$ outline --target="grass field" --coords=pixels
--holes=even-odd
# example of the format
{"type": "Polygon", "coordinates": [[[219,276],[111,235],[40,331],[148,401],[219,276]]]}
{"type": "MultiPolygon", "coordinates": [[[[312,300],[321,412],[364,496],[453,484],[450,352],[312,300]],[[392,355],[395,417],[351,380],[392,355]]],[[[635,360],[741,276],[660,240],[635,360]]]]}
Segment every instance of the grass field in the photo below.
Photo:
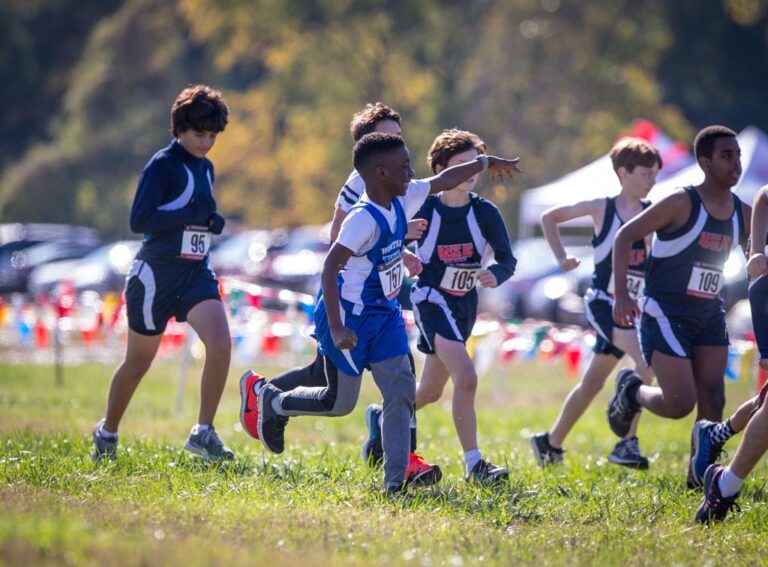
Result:
{"type": "MultiPolygon", "coordinates": [[[[238,368],[232,371],[217,422],[221,437],[238,453],[234,462],[211,466],[193,459],[181,448],[196,414],[197,380],[191,380],[186,389],[183,415],[174,415],[177,368],[170,363],[153,368],[138,392],[121,427],[121,453],[117,462],[97,465],[90,460],[90,428],[102,414],[111,368],[95,365],[66,368],[64,387],[55,388],[52,367],[0,365],[0,565],[270,565],[310,567],[316,565],[560,565],[583,564],[616,565],[758,565],[767,557],[766,464],[762,463],[742,491],[741,510],[722,525],[707,529],[691,524],[701,495],[683,488],[691,418],[669,422],[644,414],[640,432],[642,448],[654,461],[647,472],[625,470],[605,461],[615,441],[604,420],[608,387],[567,440],[566,466],[541,472],[530,453],[528,435],[548,427],[570,385],[562,367],[533,361],[495,370],[481,380],[478,404],[481,449],[495,462],[506,463],[511,472],[510,483],[494,490],[465,485],[462,458],[450,415],[449,397],[419,413],[421,453],[444,469],[444,479],[438,487],[413,491],[408,497],[388,499],[380,494],[380,471],[370,471],[360,460],[359,449],[365,430],[362,417],[365,406],[378,398],[368,377],[356,412],[346,418],[294,418],[287,428],[287,452],[271,456],[239,429],[238,368]]],[[[727,383],[728,412],[751,394],[751,384],[727,383]]]]}

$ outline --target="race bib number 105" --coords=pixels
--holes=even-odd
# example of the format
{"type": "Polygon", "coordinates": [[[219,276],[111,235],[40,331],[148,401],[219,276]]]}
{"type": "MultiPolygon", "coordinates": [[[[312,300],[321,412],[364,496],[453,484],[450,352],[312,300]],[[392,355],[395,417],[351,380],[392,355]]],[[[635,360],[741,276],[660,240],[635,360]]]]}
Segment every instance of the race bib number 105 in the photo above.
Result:
{"type": "Polygon", "coordinates": [[[196,226],[186,226],[182,236],[181,250],[179,256],[186,259],[202,260],[208,252],[210,244],[210,234],[206,227],[196,226]]]}
{"type": "Polygon", "coordinates": [[[477,280],[478,266],[467,267],[465,266],[452,266],[448,265],[440,283],[440,289],[450,294],[460,296],[464,295],[470,291],[475,287],[477,280]]]}

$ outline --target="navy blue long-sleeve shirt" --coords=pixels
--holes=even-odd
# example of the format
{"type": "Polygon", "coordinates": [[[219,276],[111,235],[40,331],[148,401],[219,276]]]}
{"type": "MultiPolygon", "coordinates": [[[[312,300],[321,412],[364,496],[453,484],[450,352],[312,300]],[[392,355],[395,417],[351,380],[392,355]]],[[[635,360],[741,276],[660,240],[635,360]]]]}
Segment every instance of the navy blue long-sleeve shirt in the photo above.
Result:
{"type": "Polygon", "coordinates": [[[179,258],[183,233],[186,226],[207,226],[209,217],[216,211],[216,203],[212,194],[214,175],[213,165],[208,159],[195,157],[174,140],[150,159],[142,171],[130,213],[130,227],[133,232],[144,233],[143,245],[137,257],[146,260],[156,260],[186,262],[191,261],[179,258]]]}

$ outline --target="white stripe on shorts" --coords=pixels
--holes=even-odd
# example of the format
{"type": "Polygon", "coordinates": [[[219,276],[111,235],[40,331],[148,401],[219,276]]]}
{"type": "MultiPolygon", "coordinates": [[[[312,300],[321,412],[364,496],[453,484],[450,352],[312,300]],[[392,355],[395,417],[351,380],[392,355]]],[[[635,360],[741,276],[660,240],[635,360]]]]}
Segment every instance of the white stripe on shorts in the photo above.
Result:
{"type": "MultiPolygon", "coordinates": [[[[456,341],[465,342],[459,330],[454,317],[443,296],[438,292],[429,287],[413,288],[411,296],[411,300],[415,317],[418,310],[417,303],[425,301],[438,306],[442,309],[455,335],[456,341]],[[435,293],[430,293],[432,291],[435,293]]],[[[423,331],[423,327],[419,317],[418,324],[422,334],[426,336],[423,331]]]]}
{"type": "Polygon", "coordinates": [[[149,265],[145,261],[139,260],[134,260],[128,273],[126,281],[132,277],[137,277],[144,287],[145,292],[142,308],[145,328],[150,331],[156,330],[152,313],[152,306],[156,290],[154,275],[149,265]]]}
{"type": "Polygon", "coordinates": [[[667,317],[663,312],[659,304],[653,299],[646,296],[640,303],[642,312],[647,314],[655,319],[660,329],[664,339],[672,350],[680,357],[686,357],[688,356],[676,336],[667,317]]]}

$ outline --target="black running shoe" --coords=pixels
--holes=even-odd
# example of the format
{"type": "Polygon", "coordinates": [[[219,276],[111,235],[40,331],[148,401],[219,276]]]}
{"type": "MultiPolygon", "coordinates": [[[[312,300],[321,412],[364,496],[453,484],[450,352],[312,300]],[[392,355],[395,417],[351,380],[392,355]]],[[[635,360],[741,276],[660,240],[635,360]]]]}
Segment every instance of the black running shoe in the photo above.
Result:
{"type": "Polygon", "coordinates": [[[608,457],[609,462],[630,468],[643,469],[647,469],[649,465],[648,459],[641,454],[639,443],[637,437],[629,437],[618,442],[608,457]]]}
{"type": "Polygon", "coordinates": [[[564,451],[562,448],[556,448],[550,445],[548,432],[536,434],[531,437],[531,444],[533,452],[540,466],[543,467],[562,463],[564,451]]]}
{"type": "Polygon", "coordinates": [[[696,513],[695,518],[695,522],[707,524],[711,521],[723,521],[731,509],[735,508],[740,511],[736,500],[739,494],[737,493],[729,497],[725,497],[721,494],[718,483],[720,477],[725,469],[723,465],[714,464],[709,466],[704,475],[703,482],[704,500],[696,513]]]}
{"type": "Polygon", "coordinates": [[[509,472],[506,468],[498,466],[486,460],[480,459],[469,473],[465,477],[465,481],[480,484],[484,484],[489,485],[508,480],[509,476],[509,472]]]}
{"type": "Polygon", "coordinates": [[[629,392],[637,389],[637,387],[643,383],[633,370],[624,368],[620,371],[616,379],[616,392],[609,404],[607,414],[609,424],[611,429],[618,437],[622,438],[626,437],[629,432],[633,420],[635,416],[641,409],[637,402],[629,399],[629,392]]]}
{"type": "Polygon", "coordinates": [[[289,418],[276,414],[272,407],[272,400],[281,393],[279,389],[269,383],[265,383],[260,389],[258,399],[258,432],[259,438],[267,450],[273,453],[279,454],[284,451],[284,431],[289,418]]]}

